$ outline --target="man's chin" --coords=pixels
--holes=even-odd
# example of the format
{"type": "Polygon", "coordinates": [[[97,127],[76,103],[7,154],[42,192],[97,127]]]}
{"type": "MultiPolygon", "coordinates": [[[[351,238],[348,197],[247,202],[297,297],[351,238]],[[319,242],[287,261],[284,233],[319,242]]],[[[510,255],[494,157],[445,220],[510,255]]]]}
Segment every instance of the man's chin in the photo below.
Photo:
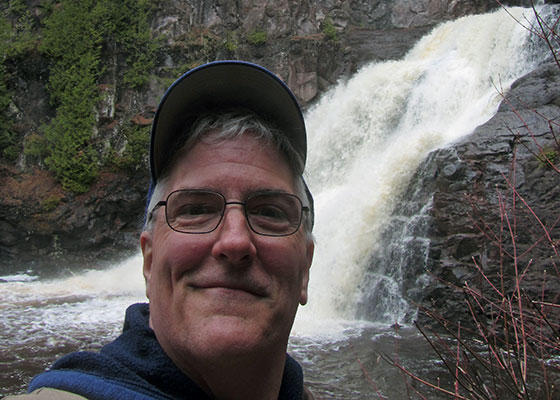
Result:
{"type": "Polygon", "coordinates": [[[218,355],[228,353],[232,355],[251,353],[255,351],[262,351],[268,348],[271,344],[277,340],[275,333],[270,331],[263,322],[254,316],[252,318],[245,315],[216,315],[206,321],[202,334],[201,342],[206,344],[210,352],[217,351],[218,355]]]}

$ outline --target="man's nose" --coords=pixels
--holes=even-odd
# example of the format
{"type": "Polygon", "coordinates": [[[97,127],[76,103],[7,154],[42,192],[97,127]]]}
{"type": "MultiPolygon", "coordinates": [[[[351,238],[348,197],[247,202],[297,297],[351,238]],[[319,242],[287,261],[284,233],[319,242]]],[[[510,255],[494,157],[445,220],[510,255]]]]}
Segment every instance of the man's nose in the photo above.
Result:
{"type": "Polygon", "coordinates": [[[256,254],[256,248],[252,238],[254,234],[249,226],[242,206],[231,204],[225,209],[223,218],[217,230],[218,237],[213,247],[212,251],[214,258],[225,258],[233,264],[241,264],[252,260],[256,254]]]}

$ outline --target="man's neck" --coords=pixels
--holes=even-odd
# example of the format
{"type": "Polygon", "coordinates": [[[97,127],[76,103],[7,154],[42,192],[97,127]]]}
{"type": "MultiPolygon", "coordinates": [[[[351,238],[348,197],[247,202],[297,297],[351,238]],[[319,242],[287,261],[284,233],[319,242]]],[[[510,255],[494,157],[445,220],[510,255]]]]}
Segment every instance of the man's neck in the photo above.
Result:
{"type": "Polygon", "coordinates": [[[276,353],[270,352],[263,352],[256,357],[246,357],[226,360],[222,358],[218,360],[205,363],[196,363],[196,372],[189,369],[180,369],[193,380],[207,393],[213,398],[219,400],[277,400],[280,391],[286,360],[286,350],[276,353]]]}

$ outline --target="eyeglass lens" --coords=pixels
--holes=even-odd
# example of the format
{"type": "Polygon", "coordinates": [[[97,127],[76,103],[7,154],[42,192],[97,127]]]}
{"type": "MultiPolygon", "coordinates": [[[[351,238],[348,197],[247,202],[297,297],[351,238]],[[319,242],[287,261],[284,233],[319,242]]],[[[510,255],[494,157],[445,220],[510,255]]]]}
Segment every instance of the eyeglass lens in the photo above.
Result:
{"type": "MultiPolygon", "coordinates": [[[[180,190],[171,193],[168,197],[166,207],[166,215],[169,226],[176,231],[187,233],[208,233],[217,228],[224,214],[225,206],[229,204],[243,204],[237,202],[227,203],[222,195],[216,192],[192,190],[180,190]]],[[[297,231],[301,222],[302,214],[302,207],[301,202],[297,196],[285,193],[257,193],[248,197],[244,204],[245,213],[248,223],[252,230],[259,234],[275,236],[290,235],[297,231]]]]}

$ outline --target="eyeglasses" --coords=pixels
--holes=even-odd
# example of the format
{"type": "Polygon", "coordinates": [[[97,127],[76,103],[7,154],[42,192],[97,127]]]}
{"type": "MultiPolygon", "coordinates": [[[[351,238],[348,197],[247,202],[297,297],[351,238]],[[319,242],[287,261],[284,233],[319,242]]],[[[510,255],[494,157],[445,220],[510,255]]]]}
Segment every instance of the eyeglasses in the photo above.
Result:
{"type": "Polygon", "coordinates": [[[221,193],[207,190],[184,189],[171,192],[165,201],[158,202],[151,211],[150,218],[158,207],[164,206],[167,224],[171,229],[181,233],[196,234],[210,233],[218,227],[225,213],[225,206],[230,205],[239,205],[243,206],[246,219],[251,230],[258,234],[266,236],[286,236],[294,234],[300,227],[304,212],[309,212],[309,207],[303,206],[301,201],[296,195],[280,192],[257,192],[252,194],[243,202],[234,201],[228,202],[221,193]]]}

